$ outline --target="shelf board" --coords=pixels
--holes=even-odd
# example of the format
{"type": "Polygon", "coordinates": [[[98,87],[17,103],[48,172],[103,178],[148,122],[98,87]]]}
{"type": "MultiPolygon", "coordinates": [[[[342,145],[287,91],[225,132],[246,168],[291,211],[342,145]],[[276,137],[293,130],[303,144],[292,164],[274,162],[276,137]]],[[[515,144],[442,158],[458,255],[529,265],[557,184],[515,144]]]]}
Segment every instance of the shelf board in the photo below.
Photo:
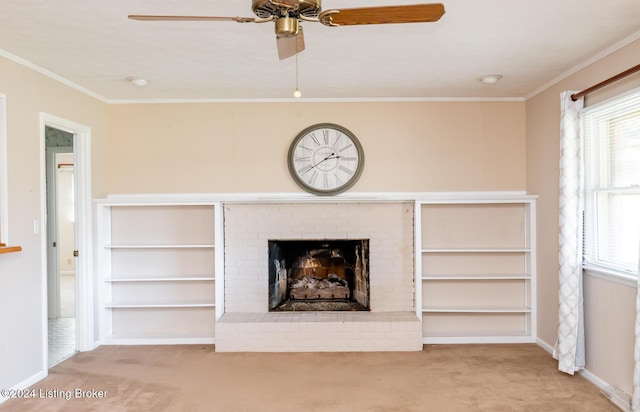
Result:
{"type": "Polygon", "coordinates": [[[215,248],[215,245],[211,244],[105,244],[104,247],[108,249],[172,249],[201,248],[215,248]]]}
{"type": "Polygon", "coordinates": [[[438,306],[436,307],[423,307],[422,312],[425,313],[530,313],[531,309],[529,307],[519,306],[455,306],[438,306]]]}
{"type": "Polygon", "coordinates": [[[22,247],[20,246],[9,246],[3,243],[0,243],[0,254],[9,253],[19,252],[22,251],[22,247]]]}
{"type": "Polygon", "coordinates": [[[165,278],[161,277],[145,278],[112,278],[110,277],[103,280],[108,283],[134,282],[182,282],[205,281],[215,281],[215,277],[169,277],[165,278]]]}
{"type": "Polygon", "coordinates": [[[487,330],[480,332],[477,331],[471,332],[461,330],[459,331],[450,331],[439,333],[436,331],[431,331],[425,334],[423,338],[433,338],[437,337],[456,338],[481,337],[487,338],[488,337],[520,337],[531,336],[528,332],[524,330],[508,330],[487,330]]]}
{"type": "Polygon", "coordinates": [[[106,337],[102,342],[102,344],[109,345],[171,345],[194,344],[214,344],[216,339],[212,336],[204,336],[200,337],[172,335],[170,334],[149,334],[137,335],[119,334],[106,337]]]}
{"type": "Polygon", "coordinates": [[[441,335],[431,334],[423,337],[423,344],[487,344],[510,343],[535,343],[536,338],[527,333],[505,332],[504,333],[496,332],[497,333],[456,335],[455,334],[445,333],[441,335]]]}
{"type": "Polygon", "coordinates": [[[427,248],[420,251],[423,253],[526,253],[531,252],[531,248],[427,248]]]}
{"type": "Polygon", "coordinates": [[[213,301],[205,300],[178,300],[174,301],[152,301],[130,302],[107,302],[105,305],[106,308],[176,308],[208,307],[215,307],[215,303],[213,301]]]}
{"type": "Polygon", "coordinates": [[[531,280],[531,275],[505,274],[503,275],[434,275],[422,276],[422,280],[427,281],[463,281],[476,280],[480,281],[485,280],[531,280]]]}

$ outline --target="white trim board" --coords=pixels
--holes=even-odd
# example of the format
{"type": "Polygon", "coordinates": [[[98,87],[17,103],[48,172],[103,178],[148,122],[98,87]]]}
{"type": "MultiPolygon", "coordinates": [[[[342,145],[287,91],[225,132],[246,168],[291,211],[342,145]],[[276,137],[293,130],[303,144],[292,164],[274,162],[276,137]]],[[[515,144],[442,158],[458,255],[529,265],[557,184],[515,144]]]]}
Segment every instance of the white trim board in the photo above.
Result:
{"type": "Polygon", "coordinates": [[[594,63],[599,61],[637,40],[640,39],[640,31],[638,31],[624,39],[606,48],[585,61],[574,66],[568,70],[552,79],[548,82],[542,85],[528,94],[524,96],[524,100],[528,100],[550,88],[558,83],[594,63]]]}
{"type": "MultiPolygon", "coordinates": [[[[75,206],[76,220],[76,231],[75,238],[76,250],[82,251],[76,261],[75,269],[76,273],[76,346],[79,351],[87,351],[95,348],[94,329],[94,289],[92,259],[93,245],[92,223],[91,156],[91,128],[75,122],[46,113],[40,113],[40,185],[41,197],[40,201],[41,242],[41,256],[42,302],[46,302],[47,292],[47,271],[46,180],[45,156],[46,152],[45,135],[46,126],[68,132],[73,134],[74,158],[74,185],[76,192],[75,206]]],[[[43,336],[42,348],[43,354],[43,368],[48,370],[48,324],[47,305],[43,304],[42,322],[43,336]]]]}
{"type": "MultiPolygon", "coordinates": [[[[48,376],[48,370],[46,369],[40,371],[24,380],[13,386],[10,390],[21,390],[26,389],[40,381],[48,376]]],[[[0,405],[6,401],[11,398],[6,398],[0,395],[0,405]]]]}
{"type": "Polygon", "coordinates": [[[304,98],[300,99],[296,98],[264,98],[242,99],[217,99],[213,98],[207,99],[126,99],[121,99],[109,100],[108,103],[116,105],[137,104],[161,104],[202,103],[294,103],[298,104],[311,103],[339,103],[362,102],[370,103],[387,102],[516,102],[525,101],[525,97],[421,97],[417,98],[399,97],[388,97],[384,98],[304,98]]]}
{"type": "Polygon", "coordinates": [[[598,53],[557,76],[523,96],[505,97],[462,97],[458,98],[448,97],[398,98],[367,98],[303,99],[288,98],[278,99],[150,99],[109,99],[29,61],[4,50],[0,49],[0,56],[24,66],[107,104],[144,104],[209,103],[281,103],[348,102],[388,102],[393,101],[400,102],[423,101],[427,102],[454,101],[526,101],[548,89],[561,81],[592,64],[610,55],[628,45],[634,41],[640,39],[640,30],[624,39],[606,48],[598,53]]]}
{"type": "Polygon", "coordinates": [[[8,213],[8,157],[7,150],[8,146],[7,127],[7,112],[6,95],[0,93],[0,241],[9,245],[9,233],[8,226],[9,222],[8,213]]]}
{"type": "Polygon", "coordinates": [[[18,56],[1,49],[0,50],[0,56],[23,66],[63,84],[69,87],[105,103],[109,103],[109,100],[104,97],[69,80],[38,65],[18,56]]]}
{"type": "Polygon", "coordinates": [[[166,194],[112,194],[104,198],[95,200],[96,203],[111,206],[122,204],[129,206],[137,204],[144,205],[157,203],[166,204],[183,204],[187,203],[200,204],[210,204],[218,202],[227,203],[282,203],[286,202],[309,203],[374,202],[412,202],[416,201],[431,202],[472,202],[476,203],[484,201],[494,203],[508,198],[508,201],[519,201],[536,199],[537,195],[529,195],[522,191],[486,191],[482,192],[349,192],[334,196],[318,196],[301,192],[286,193],[223,193],[181,194],[174,193],[166,194]]]}
{"type": "MultiPolygon", "coordinates": [[[[586,379],[597,387],[602,391],[611,386],[607,382],[602,379],[585,368],[577,373],[586,379]]],[[[537,337],[536,344],[547,352],[551,355],[553,355],[554,349],[552,345],[541,339],[537,337]]]]}

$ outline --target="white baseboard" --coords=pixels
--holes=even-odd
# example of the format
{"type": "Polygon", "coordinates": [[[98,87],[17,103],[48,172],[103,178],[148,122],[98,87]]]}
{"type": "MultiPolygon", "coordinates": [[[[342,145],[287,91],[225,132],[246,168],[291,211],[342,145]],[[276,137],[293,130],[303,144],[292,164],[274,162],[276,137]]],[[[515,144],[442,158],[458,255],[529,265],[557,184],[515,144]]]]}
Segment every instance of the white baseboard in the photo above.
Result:
{"type": "MultiPolygon", "coordinates": [[[[631,410],[630,396],[624,392],[612,387],[605,381],[585,368],[579,371],[578,373],[587,380],[599,388],[602,394],[609,399],[612,403],[623,411],[630,412],[631,410]]],[[[539,338],[535,341],[539,346],[552,355],[554,350],[553,346],[539,338]]]]}
{"type": "Polygon", "coordinates": [[[96,349],[102,345],[102,341],[101,339],[99,340],[95,340],[92,345],[91,349],[87,350],[90,351],[94,350],[96,349]]]}
{"type": "MultiPolygon", "coordinates": [[[[10,390],[20,390],[25,389],[33,385],[48,376],[48,370],[42,370],[12,387],[10,390]]],[[[7,398],[0,395],[0,404],[11,398],[7,398]]]]}
{"type": "Polygon", "coordinates": [[[620,409],[625,412],[632,412],[632,395],[628,393],[620,388],[612,387],[608,387],[600,391],[603,395],[607,397],[612,403],[620,409]]]}
{"type": "Polygon", "coordinates": [[[554,347],[545,341],[539,338],[536,339],[536,344],[552,355],[553,353],[554,347]]]}
{"type": "Polygon", "coordinates": [[[579,374],[599,388],[601,391],[609,387],[610,385],[596,375],[592,373],[588,370],[584,369],[580,371],[579,370],[579,374]]]}

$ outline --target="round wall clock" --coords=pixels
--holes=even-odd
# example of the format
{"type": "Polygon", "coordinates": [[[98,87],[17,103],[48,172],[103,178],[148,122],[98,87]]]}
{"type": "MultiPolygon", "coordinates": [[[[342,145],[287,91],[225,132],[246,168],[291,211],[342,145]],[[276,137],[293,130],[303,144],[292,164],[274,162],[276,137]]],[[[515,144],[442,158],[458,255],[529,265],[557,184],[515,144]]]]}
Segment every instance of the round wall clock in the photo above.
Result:
{"type": "Polygon", "coordinates": [[[302,189],[317,195],[334,195],[345,191],[354,185],[362,173],[364,165],[364,154],[361,144],[352,132],[341,126],[329,123],[321,123],[309,127],[300,132],[293,141],[290,147],[288,155],[288,164],[289,170],[294,180],[302,189]]]}

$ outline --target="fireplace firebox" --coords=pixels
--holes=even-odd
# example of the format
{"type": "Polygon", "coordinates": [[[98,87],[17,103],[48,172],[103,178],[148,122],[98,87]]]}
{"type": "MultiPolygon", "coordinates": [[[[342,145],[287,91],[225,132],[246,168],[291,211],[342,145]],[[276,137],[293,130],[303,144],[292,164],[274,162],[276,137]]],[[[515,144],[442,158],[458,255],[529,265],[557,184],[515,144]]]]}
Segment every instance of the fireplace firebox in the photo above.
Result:
{"type": "Polygon", "coordinates": [[[348,240],[340,239],[322,240],[272,240],[268,241],[269,259],[269,311],[370,311],[369,300],[369,239],[348,240]]]}

